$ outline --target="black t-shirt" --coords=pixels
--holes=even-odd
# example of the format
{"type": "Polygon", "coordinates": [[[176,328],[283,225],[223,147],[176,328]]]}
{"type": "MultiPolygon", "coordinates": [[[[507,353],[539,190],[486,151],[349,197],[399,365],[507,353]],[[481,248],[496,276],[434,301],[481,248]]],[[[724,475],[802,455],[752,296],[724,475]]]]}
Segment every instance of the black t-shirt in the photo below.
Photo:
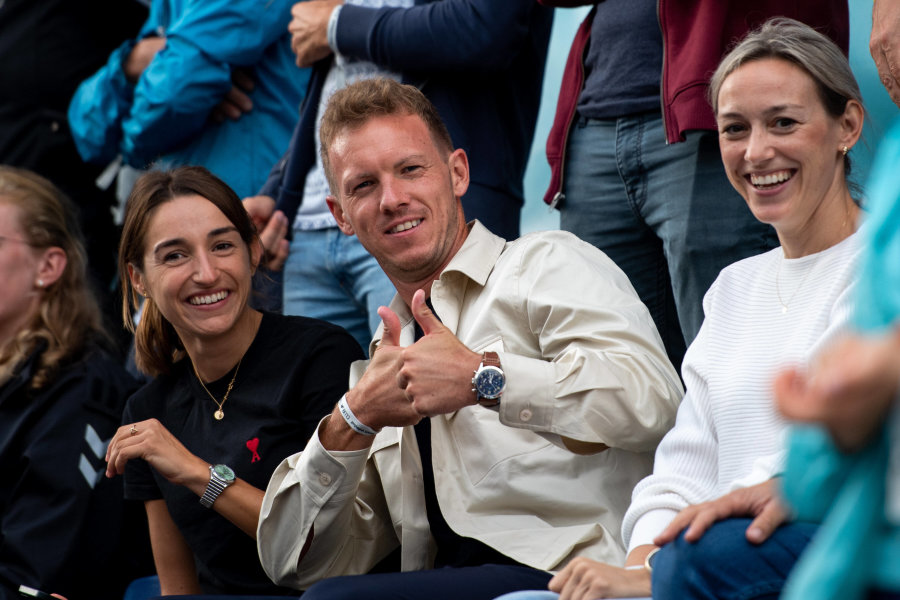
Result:
{"type": "MultiPolygon", "coordinates": [[[[223,406],[224,418],[218,422],[213,416],[217,406],[201,386],[188,359],[180,361],[169,375],[161,376],[145,386],[127,402],[124,424],[155,417],[196,456],[213,464],[224,463],[233,469],[238,477],[263,490],[277,465],[286,457],[302,450],[322,417],[328,413],[347,388],[350,362],[363,358],[359,345],[344,329],[313,319],[264,313],[258,333],[243,358],[230,395],[223,406]]],[[[201,506],[198,497],[185,487],[169,483],[142,460],[129,461],[125,475],[125,497],[142,500],[164,499],[171,515],[194,554],[200,584],[206,593],[253,594],[296,594],[295,590],[276,587],[266,576],[259,563],[255,541],[215,511],[201,506]]],[[[234,371],[206,387],[221,401],[234,371]]]]}

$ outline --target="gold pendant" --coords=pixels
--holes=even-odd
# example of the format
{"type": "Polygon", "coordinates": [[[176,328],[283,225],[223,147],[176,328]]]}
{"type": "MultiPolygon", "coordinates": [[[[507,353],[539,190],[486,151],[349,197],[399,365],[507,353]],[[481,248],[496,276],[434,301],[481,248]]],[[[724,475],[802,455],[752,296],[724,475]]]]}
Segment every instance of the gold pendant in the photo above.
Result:
{"type": "Polygon", "coordinates": [[[214,418],[217,420],[222,420],[224,417],[224,412],[220,409],[218,409],[218,410],[214,412],[214,418]]]}

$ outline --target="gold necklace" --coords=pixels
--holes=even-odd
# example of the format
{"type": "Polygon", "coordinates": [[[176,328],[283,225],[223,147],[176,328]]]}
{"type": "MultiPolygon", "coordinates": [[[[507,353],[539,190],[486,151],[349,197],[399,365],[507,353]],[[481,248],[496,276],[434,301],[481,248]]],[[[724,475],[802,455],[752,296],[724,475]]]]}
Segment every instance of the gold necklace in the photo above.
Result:
{"type": "MultiPolygon", "coordinates": [[[[780,268],[785,259],[783,254],[782,259],[779,263],[776,269],[776,276],[775,281],[778,300],[782,308],[782,314],[788,313],[788,306],[802,287],[809,274],[813,269],[814,265],[809,267],[795,290],[790,297],[787,302],[783,301],[780,293],[779,280],[780,268]]],[[[848,206],[847,211],[841,225],[840,230],[841,234],[845,229],[851,215],[852,210],[855,205],[852,201],[848,206]]],[[[851,235],[855,232],[855,228],[851,226],[851,235]]]]}
{"type": "Polygon", "coordinates": [[[802,287],[809,274],[813,269],[814,265],[810,265],[797,287],[791,295],[787,302],[783,301],[780,291],[779,280],[780,268],[785,259],[782,255],[782,259],[779,263],[776,269],[776,291],[779,302],[782,308],[781,313],[785,315],[788,311],[788,306],[792,301],[802,287]]]}
{"type": "Polygon", "coordinates": [[[218,408],[213,415],[216,420],[221,420],[225,417],[222,408],[228,397],[234,385],[236,377],[242,361],[242,357],[238,363],[233,376],[228,385],[222,400],[219,402],[208,389],[205,385],[196,368],[196,365],[192,364],[195,375],[203,388],[209,396],[218,407],[218,408]]]}

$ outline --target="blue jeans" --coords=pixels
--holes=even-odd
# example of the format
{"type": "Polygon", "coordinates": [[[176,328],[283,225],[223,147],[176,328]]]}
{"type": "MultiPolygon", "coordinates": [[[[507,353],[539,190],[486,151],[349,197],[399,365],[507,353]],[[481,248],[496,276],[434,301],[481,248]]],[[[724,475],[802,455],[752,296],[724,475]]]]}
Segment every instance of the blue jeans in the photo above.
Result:
{"type": "Polygon", "coordinates": [[[682,536],[664,547],[656,556],[652,575],[653,600],[726,600],[777,599],[791,569],[817,529],[816,524],[796,522],[781,526],[763,544],[755,545],[746,540],[745,532],[752,519],[739,518],[717,522],[695,543],[686,542],[682,536]]]}
{"type": "Polygon", "coordinates": [[[551,577],[550,573],[524,566],[487,564],[482,566],[454,568],[449,567],[430,570],[334,577],[320,581],[309,588],[303,595],[303,600],[491,600],[497,596],[512,591],[546,587],[551,577]]]}
{"type": "Polygon", "coordinates": [[[364,249],[355,236],[347,236],[335,227],[330,229],[307,231],[295,231],[287,261],[284,268],[284,313],[321,319],[341,326],[356,338],[366,354],[373,334],[381,321],[376,308],[389,304],[396,290],[374,258],[364,249]]]}
{"type": "Polygon", "coordinates": [[[545,590],[532,590],[530,591],[526,591],[514,592],[497,597],[495,600],[559,600],[559,594],[545,590]]]}
{"type": "MultiPolygon", "coordinates": [[[[561,597],[557,593],[545,590],[539,591],[529,591],[515,592],[498,597],[494,600],[557,600],[561,597]]],[[[635,598],[631,600],[652,600],[649,598],[635,598]]]]}
{"type": "Polygon", "coordinates": [[[721,160],[715,131],[690,131],[685,142],[667,145],[660,113],[646,113],[615,119],[580,119],[573,125],[568,142],[564,186],[565,199],[560,205],[560,226],[603,250],[627,275],[642,301],[647,305],[674,366],[678,369],[687,344],[693,341],[703,320],[702,299],[723,266],[779,245],[773,228],[757,221],[727,179],[721,160]]]}

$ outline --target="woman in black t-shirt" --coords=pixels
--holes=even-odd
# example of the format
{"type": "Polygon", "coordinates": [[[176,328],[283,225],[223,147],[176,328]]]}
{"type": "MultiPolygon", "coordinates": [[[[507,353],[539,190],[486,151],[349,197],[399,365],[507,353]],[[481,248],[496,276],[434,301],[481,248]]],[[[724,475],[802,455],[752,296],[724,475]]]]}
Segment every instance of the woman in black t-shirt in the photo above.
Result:
{"type": "Polygon", "coordinates": [[[287,594],[269,581],[259,564],[254,541],[264,488],[273,470],[284,457],[302,450],[321,417],[329,413],[347,385],[350,362],[363,356],[354,339],[341,328],[316,320],[262,313],[249,306],[253,274],[264,251],[239,198],[221,181],[201,167],[184,167],[168,172],[150,172],[137,181],[129,201],[120,248],[119,266],[126,293],[123,308],[126,325],[135,331],[136,362],[140,370],[156,378],[128,401],[124,423],[109,446],[107,476],[125,473],[126,496],[145,501],[153,550],[163,594],[287,594]],[[131,311],[139,306],[140,296],[144,299],[138,326],[132,327],[131,311]]]}

